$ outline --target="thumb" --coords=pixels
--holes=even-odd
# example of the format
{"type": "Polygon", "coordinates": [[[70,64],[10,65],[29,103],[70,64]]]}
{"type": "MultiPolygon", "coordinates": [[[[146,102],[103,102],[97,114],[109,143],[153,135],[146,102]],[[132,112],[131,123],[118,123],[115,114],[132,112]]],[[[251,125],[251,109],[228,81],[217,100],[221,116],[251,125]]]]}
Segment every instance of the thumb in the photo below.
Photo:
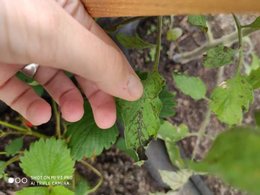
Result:
{"type": "Polygon", "coordinates": [[[14,9],[15,5],[11,5],[8,1],[4,1],[5,6],[0,6],[5,10],[1,13],[4,14],[2,19],[6,25],[0,27],[0,32],[4,32],[0,36],[0,51],[4,51],[0,56],[0,60],[4,59],[5,63],[14,63],[25,64],[34,62],[45,66],[49,66],[69,71],[95,83],[100,89],[107,93],[117,97],[132,101],[141,97],[143,90],[142,84],[125,57],[119,49],[115,45],[108,41],[103,40],[95,34],[91,32],[93,28],[97,28],[97,24],[93,22],[89,25],[87,29],[67,13],[57,4],[51,0],[33,1],[29,4],[25,1],[19,2],[19,9],[14,13],[14,9]],[[4,48],[4,44],[12,43],[10,48],[10,45],[4,48]],[[18,25],[15,24],[19,21],[18,25]]]}

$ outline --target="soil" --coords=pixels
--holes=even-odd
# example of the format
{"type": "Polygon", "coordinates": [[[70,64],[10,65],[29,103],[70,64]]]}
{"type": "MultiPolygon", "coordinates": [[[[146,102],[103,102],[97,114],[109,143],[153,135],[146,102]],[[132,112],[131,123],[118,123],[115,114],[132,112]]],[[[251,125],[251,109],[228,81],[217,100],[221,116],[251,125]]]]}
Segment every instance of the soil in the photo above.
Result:
{"type": "MultiPolygon", "coordinates": [[[[189,75],[198,76],[203,79],[208,88],[208,95],[216,85],[217,70],[213,69],[206,69],[202,67],[202,58],[185,63],[177,63],[172,60],[173,54],[187,51],[191,51],[204,44],[207,38],[200,28],[189,26],[186,16],[177,16],[174,21],[173,26],[183,28],[183,35],[175,42],[170,42],[166,40],[166,33],[169,28],[170,22],[170,17],[165,17],[164,21],[161,60],[160,65],[160,71],[164,76],[170,90],[176,93],[176,115],[170,119],[175,124],[186,124],[189,128],[191,132],[197,132],[204,118],[208,103],[203,100],[199,101],[194,101],[177,90],[172,79],[172,72],[183,72],[189,75]]],[[[89,159],[89,163],[91,164],[101,172],[104,178],[104,181],[100,189],[94,194],[99,195],[114,195],[118,194],[131,195],[147,195],[151,192],[164,191],[153,179],[145,168],[136,166],[128,156],[114,148],[112,148],[101,155],[93,159],[89,159]]],[[[214,115],[211,115],[210,123],[207,128],[207,136],[202,139],[196,152],[196,160],[203,158],[210,147],[212,143],[212,138],[224,130],[225,126],[218,121],[214,115]]],[[[210,26],[213,32],[213,37],[218,38],[235,30],[234,22],[230,15],[217,15],[215,16],[208,16],[210,26]]],[[[129,57],[131,64],[137,69],[144,71],[150,70],[153,64],[151,59],[150,50],[129,50],[129,57]]],[[[244,193],[225,184],[219,179],[212,176],[204,176],[203,179],[210,189],[217,195],[240,195],[244,193]]],[[[147,41],[154,43],[156,39],[156,34],[155,30],[156,22],[156,18],[149,18],[141,21],[137,31],[147,41]]],[[[22,122],[19,116],[9,108],[7,110],[0,106],[0,119],[4,121],[8,121],[18,125],[22,122]]],[[[245,115],[244,123],[249,124],[254,123],[252,115],[255,109],[260,109],[260,92],[255,92],[255,103],[245,115]]],[[[180,143],[187,157],[191,157],[196,141],[196,137],[192,137],[184,140],[180,143]]],[[[81,175],[90,181],[93,186],[97,181],[96,175],[78,163],[77,170],[81,175]]],[[[17,186],[8,184],[0,179],[0,194],[13,194],[13,192],[22,188],[24,186],[17,186]]],[[[19,167],[18,163],[14,163],[8,167],[7,172],[8,176],[24,176],[19,167]]],[[[256,33],[250,36],[254,51],[260,55],[260,34],[256,33]]],[[[229,78],[235,68],[235,63],[225,68],[222,80],[229,78]]],[[[50,134],[54,124],[53,120],[46,125],[39,127],[39,131],[50,134]]],[[[9,136],[4,138],[0,138],[0,151],[3,151],[4,147],[15,136],[9,136]]],[[[247,23],[253,20],[255,16],[248,16],[240,16],[241,21],[247,23]]],[[[34,139],[24,136],[25,148],[27,148],[34,139]]],[[[6,160],[9,159],[1,155],[0,160],[6,160]]],[[[245,56],[247,61],[251,60],[250,56],[245,56]]],[[[233,47],[237,47],[234,43],[233,47]]]]}

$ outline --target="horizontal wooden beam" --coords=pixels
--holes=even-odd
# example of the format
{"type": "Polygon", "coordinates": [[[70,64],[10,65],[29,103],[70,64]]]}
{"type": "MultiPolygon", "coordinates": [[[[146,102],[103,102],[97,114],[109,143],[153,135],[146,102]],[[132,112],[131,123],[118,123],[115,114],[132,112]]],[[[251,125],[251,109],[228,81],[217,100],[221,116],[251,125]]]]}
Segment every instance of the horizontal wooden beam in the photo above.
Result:
{"type": "Polygon", "coordinates": [[[232,13],[230,12],[239,13],[255,13],[260,12],[260,0],[82,0],[84,3],[89,13],[94,17],[112,17],[135,16],[151,16],[164,15],[187,14],[197,14],[220,13],[232,13]]]}

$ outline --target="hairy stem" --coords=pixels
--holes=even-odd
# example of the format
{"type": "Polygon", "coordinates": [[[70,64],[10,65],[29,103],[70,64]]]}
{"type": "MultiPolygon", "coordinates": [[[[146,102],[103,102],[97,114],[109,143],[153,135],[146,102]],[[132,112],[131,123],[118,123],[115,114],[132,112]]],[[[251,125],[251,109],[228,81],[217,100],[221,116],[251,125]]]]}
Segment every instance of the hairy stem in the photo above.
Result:
{"type": "MultiPolygon", "coordinates": [[[[192,160],[194,160],[198,150],[200,144],[203,137],[206,136],[206,129],[210,122],[211,112],[210,108],[208,107],[203,121],[200,126],[200,128],[198,132],[196,133],[197,137],[197,138],[193,151],[192,156],[192,160]]],[[[219,85],[222,81],[223,79],[224,67],[220,67],[218,70],[217,75],[217,81],[216,85],[219,85]]]]}
{"type": "Polygon", "coordinates": [[[48,137],[42,134],[31,130],[31,129],[29,130],[25,128],[20,127],[0,120],[0,125],[4,126],[6,127],[17,131],[18,132],[14,133],[9,132],[11,133],[8,132],[7,134],[21,134],[25,135],[32,136],[39,138],[46,138],[48,137]]]}
{"type": "Polygon", "coordinates": [[[158,24],[157,29],[158,27],[157,41],[156,52],[155,56],[155,60],[154,67],[153,66],[154,71],[158,71],[160,60],[161,46],[162,30],[162,21],[163,17],[161,16],[159,16],[158,19],[158,24]]]}
{"type": "Polygon", "coordinates": [[[52,101],[52,105],[54,112],[56,123],[56,129],[55,127],[56,131],[56,135],[60,140],[61,136],[61,121],[60,114],[58,110],[56,102],[53,100],[52,101]]]}
{"type": "MultiPolygon", "coordinates": [[[[222,38],[212,40],[211,43],[208,42],[201,46],[193,50],[188,52],[178,53],[174,55],[172,59],[176,62],[181,63],[186,63],[193,60],[200,58],[204,53],[210,49],[215,47],[220,44],[224,43],[228,45],[229,44],[231,44],[237,41],[238,39],[237,32],[235,32],[228,35],[221,37],[222,38]]],[[[247,28],[249,29],[243,29],[242,31],[242,35],[245,36],[246,36],[256,31],[256,29],[251,29],[247,28]]]]}
{"type": "Polygon", "coordinates": [[[29,131],[25,128],[20,127],[9,123],[4,121],[0,121],[0,125],[10,128],[16,130],[20,132],[26,132],[29,131]]]}
{"type": "Polygon", "coordinates": [[[238,74],[236,75],[240,74],[243,64],[243,49],[242,45],[243,47],[242,43],[243,45],[242,40],[243,35],[242,32],[242,28],[240,22],[235,14],[233,14],[233,17],[235,21],[237,29],[238,39],[239,49],[238,47],[239,53],[239,58],[237,70],[236,74],[238,74]]]}
{"type": "Polygon", "coordinates": [[[97,189],[102,185],[104,178],[103,180],[103,175],[95,168],[87,162],[83,160],[81,160],[80,163],[81,163],[86,167],[95,173],[100,178],[97,184],[89,191],[88,192],[88,193],[92,193],[97,191],[97,189]]]}
{"type": "Polygon", "coordinates": [[[13,163],[20,160],[20,156],[18,155],[16,156],[15,156],[7,161],[1,166],[0,167],[2,169],[3,169],[13,163]]]}
{"type": "Polygon", "coordinates": [[[210,121],[211,112],[209,108],[207,108],[207,109],[204,120],[203,121],[200,126],[200,130],[199,128],[197,139],[193,150],[192,156],[192,160],[196,159],[195,158],[195,156],[199,147],[199,145],[206,132],[206,129],[210,121]]]}

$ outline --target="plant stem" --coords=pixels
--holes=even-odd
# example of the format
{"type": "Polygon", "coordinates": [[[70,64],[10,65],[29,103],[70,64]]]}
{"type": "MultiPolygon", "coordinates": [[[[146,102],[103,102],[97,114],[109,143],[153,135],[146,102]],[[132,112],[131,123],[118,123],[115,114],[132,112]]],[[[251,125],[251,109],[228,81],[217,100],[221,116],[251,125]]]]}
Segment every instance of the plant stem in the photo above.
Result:
{"type": "Polygon", "coordinates": [[[39,138],[47,138],[49,137],[45,135],[34,131],[30,131],[26,132],[22,133],[24,132],[20,132],[25,135],[32,136],[39,138]]]}
{"type": "Polygon", "coordinates": [[[0,155],[5,155],[7,153],[5,152],[0,152],[0,155]]]}
{"type": "MultiPolygon", "coordinates": [[[[48,137],[44,135],[34,131],[30,130],[14,125],[7,122],[1,121],[0,119],[0,125],[4,126],[8,128],[9,128],[13,129],[19,132],[16,132],[20,134],[32,136],[40,138],[46,138],[48,137]]],[[[15,133],[11,133],[11,132],[9,133],[9,132],[6,134],[17,134],[15,133]]]]}
{"type": "Polygon", "coordinates": [[[211,44],[213,42],[214,38],[212,32],[211,27],[208,21],[207,23],[208,29],[206,35],[208,40],[208,44],[211,44]]]}
{"type": "Polygon", "coordinates": [[[7,161],[1,166],[0,165],[1,169],[2,169],[17,161],[19,161],[20,157],[18,154],[17,156],[15,156],[7,161]]]}
{"type": "MultiPolygon", "coordinates": [[[[229,45],[233,43],[238,40],[237,32],[235,32],[228,35],[222,37],[218,39],[214,39],[211,43],[208,42],[201,46],[191,51],[187,52],[178,53],[173,56],[173,61],[180,63],[186,63],[199,58],[207,51],[212,48],[213,48],[220,44],[224,43],[227,45],[229,45]]],[[[242,35],[245,36],[246,36],[258,30],[254,29],[248,29],[250,28],[242,30],[242,35]]]]}
{"type": "Polygon", "coordinates": [[[161,46],[162,30],[162,21],[163,17],[161,16],[159,16],[158,19],[158,24],[157,28],[158,28],[157,40],[156,51],[155,58],[155,62],[153,67],[154,71],[155,71],[159,72],[158,71],[160,60],[161,46]]]}
{"type": "Polygon", "coordinates": [[[240,23],[240,22],[235,14],[233,14],[233,18],[234,18],[237,29],[238,39],[239,49],[238,47],[239,51],[239,58],[237,70],[236,74],[239,75],[241,71],[243,64],[243,49],[242,36],[243,38],[242,31],[242,27],[240,23]]]}
{"type": "Polygon", "coordinates": [[[0,120],[0,125],[10,128],[16,130],[20,132],[27,132],[28,130],[24,128],[11,124],[7,122],[3,121],[0,120]]]}
{"type": "Polygon", "coordinates": [[[100,178],[97,184],[92,189],[88,191],[88,193],[92,193],[97,191],[98,188],[102,185],[103,181],[103,177],[101,173],[95,168],[87,162],[83,160],[81,160],[80,163],[81,163],[96,174],[100,178]]]}
{"type": "Polygon", "coordinates": [[[200,128],[198,132],[197,138],[193,151],[192,156],[192,160],[196,159],[195,158],[195,156],[199,147],[199,145],[201,141],[201,140],[205,134],[206,133],[206,129],[210,121],[211,112],[209,108],[207,108],[207,109],[204,120],[203,121],[201,124],[200,128]]]}
{"type": "MultiPolygon", "coordinates": [[[[208,107],[206,112],[205,117],[202,123],[201,123],[199,131],[196,133],[194,134],[198,137],[197,138],[193,151],[192,156],[192,160],[194,160],[197,153],[198,148],[202,138],[205,136],[207,136],[206,133],[206,129],[208,125],[210,122],[211,111],[209,107],[208,107]]],[[[223,80],[224,66],[223,66],[219,68],[217,74],[217,80],[216,85],[219,85],[222,81],[223,80]]],[[[210,139],[212,139],[211,137],[210,139]]]]}
{"type": "Polygon", "coordinates": [[[58,110],[56,102],[53,100],[52,101],[52,105],[54,112],[56,123],[56,129],[55,127],[56,131],[56,135],[60,140],[61,136],[61,121],[60,114],[58,110]]]}

